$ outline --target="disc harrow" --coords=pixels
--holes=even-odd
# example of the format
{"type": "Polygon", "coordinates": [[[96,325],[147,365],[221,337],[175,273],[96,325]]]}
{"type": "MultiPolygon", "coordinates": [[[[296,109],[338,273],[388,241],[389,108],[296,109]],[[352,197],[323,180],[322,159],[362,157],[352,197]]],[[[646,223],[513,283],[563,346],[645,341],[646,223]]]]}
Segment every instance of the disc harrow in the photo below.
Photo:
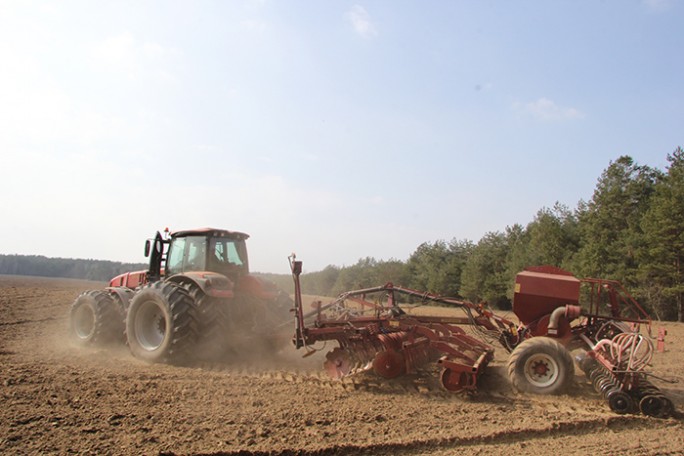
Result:
{"type": "Polygon", "coordinates": [[[388,283],[382,286],[346,292],[329,304],[315,303],[315,310],[304,315],[298,278],[302,263],[294,261],[296,330],[293,342],[297,348],[304,348],[309,352],[315,351],[318,342],[337,341],[337,346],[327,353],[324,368],[331,378],[337,379],[371,370],[382,378],[391,379],[416,372],[432,362],[441,368],[440,381],[445,390],[455,392],[476,390],[479,377],[493,358],[494,348],[483,340],[483,335],[508,338],[515,342],[518,336],[517,329],[513,323],[471,303],[422,292],[388,283]],[[443,317],[408,315],[398,304],[398,296],[436,304],[460,308],[464,313],[464,317],[443,317]],[[469,326],[480,332],[480,338],[469,335],[461,326],[469,326]]]}

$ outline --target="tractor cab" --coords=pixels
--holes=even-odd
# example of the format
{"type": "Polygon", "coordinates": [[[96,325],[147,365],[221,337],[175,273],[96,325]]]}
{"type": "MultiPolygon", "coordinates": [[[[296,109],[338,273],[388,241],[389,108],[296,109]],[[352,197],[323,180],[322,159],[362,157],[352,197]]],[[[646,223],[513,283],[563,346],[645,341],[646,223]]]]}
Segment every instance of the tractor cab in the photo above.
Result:
{"type": "Polygon", "coordinates": [[[207,271],[218,273],[228,277],[235,277],[249,274],[247,249],[245,240],[250,236],[244,233],[210,228],[172,232],[167,239],[163,239],[159,232],[152,244],[146,244],[146,253],[150,253],[150,268],[149,273],[152,281],[162,275],[162,263],[164,276],[170,276],[181,273],[207,271]]]}

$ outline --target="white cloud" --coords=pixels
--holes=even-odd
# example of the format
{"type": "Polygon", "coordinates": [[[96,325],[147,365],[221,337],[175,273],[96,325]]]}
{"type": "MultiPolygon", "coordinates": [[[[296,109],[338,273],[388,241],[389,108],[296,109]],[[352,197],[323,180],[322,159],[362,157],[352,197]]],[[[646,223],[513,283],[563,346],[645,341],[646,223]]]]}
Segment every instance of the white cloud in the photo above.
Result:
{"type": "Polygon", "coordinates": [[[378,32],[371,20],[367,11],[361,5],[354,5],[349,11],[345,13],[345,17],[351,24],[357,33],[364,39],[368,39],[378,35],[378,32]]]}
{"type": "Polygon", "coordinates": [[[585,114],[576,108],[560,106],[552,100],[543,97],[534,101],[525,103],[514,103],[514,109],[519,112],[533,117],[539,120],[547,121],[570,120],[581,119],[585,117],[585,114]]]}
{"type": "Polygon", "coordinates": [[[656,12],[662,12],[670,9],[672,5],[672,0],[642,0],[642,4],[643,4],[650,10],[656,12]]]}

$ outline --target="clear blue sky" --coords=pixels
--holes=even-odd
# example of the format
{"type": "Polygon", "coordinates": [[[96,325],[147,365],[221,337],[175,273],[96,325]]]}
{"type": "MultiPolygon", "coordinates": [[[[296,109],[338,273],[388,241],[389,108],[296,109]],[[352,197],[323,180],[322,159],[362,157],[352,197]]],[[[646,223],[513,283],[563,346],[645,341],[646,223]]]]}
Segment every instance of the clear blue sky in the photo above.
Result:
{"type": "Polygon", "coordinates": [[[638,163],[664,169],[667,155],[684,142],[684,2],[676,0],[550,1],[297,1],[291,0],[202,1],[0,1],[0,252],[144,262],[142,243],[157,230],[212,226],[248,232],[252,270],[287,273],[287,255],[296,252],[308,271],[353,264],[361,257],[406,260],[421,242],[457,239],[479,240],[485,233],[532,220],[539,209],[561,202],[572,208],[590,198],[601,172],[620,155],[631,155],[638,163]]]}

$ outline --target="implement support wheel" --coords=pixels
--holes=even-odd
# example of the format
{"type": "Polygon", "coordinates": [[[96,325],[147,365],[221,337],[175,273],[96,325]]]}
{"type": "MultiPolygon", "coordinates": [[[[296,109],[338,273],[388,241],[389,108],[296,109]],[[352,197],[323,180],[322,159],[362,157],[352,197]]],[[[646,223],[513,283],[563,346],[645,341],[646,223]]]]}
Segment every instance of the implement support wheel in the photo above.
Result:
{"type": "Polygon", "coordinates": [[[514,388],[519,391],[536,394],[559,394],[565,391],[572,382],[574,374],[574,365],[570,354],[566,348],[556,340],[546,337],[534,337],[523,342],[513,350],[508,362],[508,376],[514,388]]]}

